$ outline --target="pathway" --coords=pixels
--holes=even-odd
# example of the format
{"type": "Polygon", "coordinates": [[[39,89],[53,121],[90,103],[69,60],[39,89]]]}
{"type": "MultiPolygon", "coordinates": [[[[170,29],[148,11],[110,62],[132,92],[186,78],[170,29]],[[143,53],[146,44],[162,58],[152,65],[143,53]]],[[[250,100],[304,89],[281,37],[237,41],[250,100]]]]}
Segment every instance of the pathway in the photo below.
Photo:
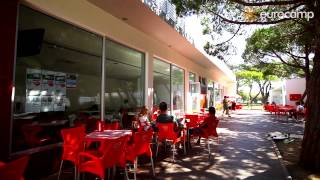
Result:
{"type": "MultiPolygon", "coordinates": [[[[231,179],[256,179],[261,180],[266,179],[281,180],[285,179],[285,175],[281,165],[275,154],[271,141],[266,138],[267,133],[273,131],[289,132],[295,134],[303,134],[303,123],[288,122],[284,119],[277,120],[273,115],[260,111],[254,110],[250,111],[242,110],[233,114],[231,118],[225,117],[221,119],[218,132],[220,136],[220,144],[213,147],[214,151],[212,160],[208,160],[207,151],[205,151],[204,139],[200,146],[194,146],[191,152],[186,156],[183,155],[177,156],[177,161],[173,164],[167,151],[168,156],[160,161],[158,160],[156,165],[157,179],[231,179]]],[[[147,178],[146,174],[141,174],[138,178],[143,179],[147,178]]]]}
{"type": "MultiPolygon", "coordinates": [[[[233,114],[231,118],[227,117],[221,118],[218,131],[220,136],[219,145],[214,145],[212,149],[213,152],[211,160],[208,159],[208,154],[206,150],[205,140],[199,145],[192,144],[193,148],[185,156],[181,151],[176,157],[176,163],[171,163],[172,153],[169,151],[158,158],[156,162],[156,177],[150,176],[150,166],[149,159],[141,158],[138,160],[147,162],[139,167],[137,179],[177,179],[181,180],[186,179],[195,179],[200,180],[204,179],[217,180],[236,180],[240,179],[253,180],[281,180],[285,179],[285,174],[273,148],[272,142],[266,139],[268,132],[280,131],[295,134],[303,134],[303,123],[289,122],[285,119],[277,119],[268,113],[257,110],[240,110],[233,114]]],[[[69,176],[64,175],[64,179],[73,179],[70,173],[69,176]]],[[[47,180],[56,179],[56,175],[46,178],[47,180]]],[[[85,179],[94,179],[87,175],[85,179]]]]}

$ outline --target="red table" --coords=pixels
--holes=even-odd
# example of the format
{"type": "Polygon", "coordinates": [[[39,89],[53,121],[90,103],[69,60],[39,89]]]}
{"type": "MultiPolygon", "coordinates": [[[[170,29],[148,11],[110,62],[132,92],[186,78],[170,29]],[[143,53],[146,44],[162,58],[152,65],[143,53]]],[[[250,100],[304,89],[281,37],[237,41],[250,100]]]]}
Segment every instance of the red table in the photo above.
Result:
{"type": "Polygon", "coordinates": [[[128,138],[132,136],[132,131],[130,130],[106,130],[102,131],[97,131],[90,133],[85,136],[84,141],[88,142],[88,141],[92,142],[93,141],[102,141],[108,139],[114,139],[125,136],[128,136],[128,138]]]}
{"type": "Polygon", "coordinates": [[[283,106],[281,107],[282,106],[278,107],[278,113],[284,113],[286,116],[288,121],[290,113],[291,112],[293,112],[297,110],[293,107],[289,107],[283,106]]]}

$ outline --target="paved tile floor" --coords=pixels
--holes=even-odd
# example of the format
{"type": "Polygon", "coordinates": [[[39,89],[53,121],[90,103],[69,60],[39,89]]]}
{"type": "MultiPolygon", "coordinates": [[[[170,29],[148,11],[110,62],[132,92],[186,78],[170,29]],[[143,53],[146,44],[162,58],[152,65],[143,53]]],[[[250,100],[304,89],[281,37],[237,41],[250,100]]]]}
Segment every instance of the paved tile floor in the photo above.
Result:
{"type": "MultiPolygon", "coordinates": [[[[172,154],[169,150],[165,153],[160,149],[161,154],[156,161],[156,177],[152,177],[150,171],[150,165],[146,159],[142,158],[140,162],[146,162],[139,167],[138,179],[216,179],[218,180],[223,179],[253,179],[262,180],[266,179],[279,180],[285,179],[285,174],[272,146],[272,142],[266,138],[269,132],[279,131],[294,134],[303,134],[303,122],[288,121],[282,117],[278,118],[265,112],[257,110],[240,110],[233,113],[231,117],[220,117],[220,122],[218,131],[219,135],[219,144],[215,141],[213,142],[211,159],[208,158],[208,154],[204,138],[199,146],[192,142],[192,148],[185,156],[181,150],[176,157],[176,162],[172,162],[172,154]]],[[[120,174],[116,179],[123,178],[120,174]]],[[[66,179],[73,179],[64,175],[66,179]]],[[[87,176],[85,179],[92,179],[87,176]]],[[[51,176],[52,179],[57,176],[51,176]]]]}

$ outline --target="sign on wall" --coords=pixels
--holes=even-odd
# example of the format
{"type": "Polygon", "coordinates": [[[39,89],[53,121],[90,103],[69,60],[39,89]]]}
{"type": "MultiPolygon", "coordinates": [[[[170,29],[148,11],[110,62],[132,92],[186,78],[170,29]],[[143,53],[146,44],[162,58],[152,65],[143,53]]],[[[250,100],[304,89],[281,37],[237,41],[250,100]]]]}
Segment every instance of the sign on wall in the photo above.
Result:
{"type": "Polygon", "coordinates": [[[50,71],[37,69],[31,69],[27,68],[26,85],[26,112],[30,112],[37,113],[41,112],[58,111],[65,111],[66,101],[66,88],[77,88],[77,74],[66,74],[66,73],[50,71]]]}
{"type": "Polygon", "coordinates": [[[289,94],[289,100],[292,101],[298,101],[302,98],[302,94],[289,94]]]}

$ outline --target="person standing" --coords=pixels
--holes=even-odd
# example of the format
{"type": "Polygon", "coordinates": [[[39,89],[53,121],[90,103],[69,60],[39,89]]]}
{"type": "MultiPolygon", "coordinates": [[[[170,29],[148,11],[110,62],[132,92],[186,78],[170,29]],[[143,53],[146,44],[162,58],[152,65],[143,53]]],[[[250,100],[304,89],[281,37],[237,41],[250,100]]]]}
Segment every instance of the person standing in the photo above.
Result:
{"type": "Polygon", "coordinates": [[[229,108],[227,96],[224,96],[223,103],[223,115],[225,111],[227,113],[225,114],[229,116],[227,117],[231,117],[229,113],[229,108]]]}

